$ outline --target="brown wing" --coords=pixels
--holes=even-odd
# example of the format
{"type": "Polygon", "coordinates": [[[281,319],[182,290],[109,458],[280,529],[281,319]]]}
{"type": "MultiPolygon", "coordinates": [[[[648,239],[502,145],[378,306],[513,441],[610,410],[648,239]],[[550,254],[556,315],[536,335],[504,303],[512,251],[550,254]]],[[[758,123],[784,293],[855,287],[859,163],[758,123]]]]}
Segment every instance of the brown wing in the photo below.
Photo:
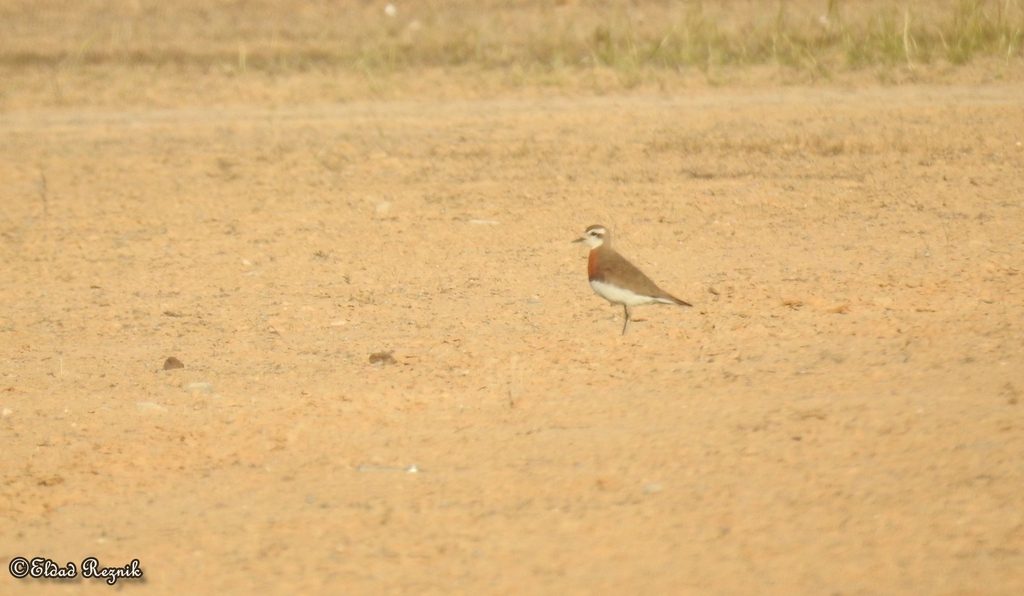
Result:
{"type": "Polygon", "coordinates": [[[627,287],[640,294],[668,300],[680,305],[691,306],[690,304],[671,295],[660,288],[640,270],[623,257],[613,250],[602,246],[591,252],[596,253],[600,250],[600,256],[595,254],[591,256],[589,271],[591,280],[595,280],[613,284],[622,287],[627,287]]]}

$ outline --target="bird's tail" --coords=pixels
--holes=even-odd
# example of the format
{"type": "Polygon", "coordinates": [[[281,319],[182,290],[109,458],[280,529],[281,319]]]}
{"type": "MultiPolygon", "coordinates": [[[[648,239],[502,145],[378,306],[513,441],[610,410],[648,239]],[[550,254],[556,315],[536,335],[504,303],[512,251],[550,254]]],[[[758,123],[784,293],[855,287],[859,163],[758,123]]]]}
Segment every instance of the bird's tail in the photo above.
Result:
{"type": "Polygon", "coordinates": [[[655,300],[662,303],[669,304],[673,304],[683,306],[692,307],[692,304],[689,303],[664,292],[662,292],[662,296],[657,297],[655,300]]]}

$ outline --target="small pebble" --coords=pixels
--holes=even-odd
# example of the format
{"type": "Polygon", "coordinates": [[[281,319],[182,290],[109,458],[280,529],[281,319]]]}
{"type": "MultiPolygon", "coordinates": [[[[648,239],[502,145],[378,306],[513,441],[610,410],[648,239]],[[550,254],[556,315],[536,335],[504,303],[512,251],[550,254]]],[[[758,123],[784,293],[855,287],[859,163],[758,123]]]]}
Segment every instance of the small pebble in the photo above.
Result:
{"type": "Polygon", "coordinates": [[[190,393],[197,392],[208,393],[212,393],[213,388],[210,382],[192,382],[185,386],[185,392],[190,393]]]}
{"type": "Polygon", "coordinates": [[[166,408],[154,402],[137,402],[137,410],[141,413],[145,414],[166,412],[168,410],[166,408]]]}
{"type": "Polygon", "coordinates": [[[168,357],[165,361],[163,365],[163,370],[169,370],[180,369],[184,368],[184,364],[178,359],[174,357],[168,357]]]}
{"type": "Polygon", "coordinates": [[[4,408],[0,414],[0,416],[4,417],[8,417],[13,415],[13,411],[12,410],[8,408],[4,408]]]}

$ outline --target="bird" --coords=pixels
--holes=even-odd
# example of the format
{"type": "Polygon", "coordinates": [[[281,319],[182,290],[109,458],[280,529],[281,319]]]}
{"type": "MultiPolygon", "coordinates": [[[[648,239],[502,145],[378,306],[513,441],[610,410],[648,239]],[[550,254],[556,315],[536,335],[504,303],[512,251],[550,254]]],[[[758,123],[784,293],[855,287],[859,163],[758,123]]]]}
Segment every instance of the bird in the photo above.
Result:
{"type": "Polygon", "coordinates": [[[588,263],[588,271],[589,283],[596,294],[613,304],[620,304],[624,306],[625,319],[622,331],[623,336],[632,317],[632,310],[634,306],[657,303],[691,307],[691,304],[673,296],[660,288],[640,270],[611,248],[611,233],[604,225],[591,225],[586,230],[583,236],[571,242],[576,243],[583,243],[590,248],[588,263]]]}

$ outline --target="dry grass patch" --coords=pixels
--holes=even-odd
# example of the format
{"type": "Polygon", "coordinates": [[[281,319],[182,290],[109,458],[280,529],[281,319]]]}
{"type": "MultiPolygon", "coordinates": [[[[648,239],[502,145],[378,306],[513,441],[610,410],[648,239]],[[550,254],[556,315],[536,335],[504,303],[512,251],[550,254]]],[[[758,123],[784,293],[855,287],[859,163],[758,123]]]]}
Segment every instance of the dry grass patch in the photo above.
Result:
{"type": "Polygon", "coordinates": [[[1024,8],[1019,0],[937,0],[909,5],[885,1],[700,2],[604,3],[592,7],[569,1],[392,3],[370,2],[305,3],[268,0],[240,3],[187,1],[171,3],[69,3],[54,0],[35,3],[31,10],[16,2],[0,6],[0,63],[10,67],[107,63],[202,66],[240,72],[251,70],[281,72],[337,66],[371,74],[414,68],[472,66],[487,69],[512,69],[524,77],[567,69],[612,67],[626,85],[638,82],[644,70],[696,68],[708,73],[723,66],[774,64],[825,78],[843,70],[945,62],[962,65],[979,55],[1019,59],[1024,38],[1024,8]]]}

